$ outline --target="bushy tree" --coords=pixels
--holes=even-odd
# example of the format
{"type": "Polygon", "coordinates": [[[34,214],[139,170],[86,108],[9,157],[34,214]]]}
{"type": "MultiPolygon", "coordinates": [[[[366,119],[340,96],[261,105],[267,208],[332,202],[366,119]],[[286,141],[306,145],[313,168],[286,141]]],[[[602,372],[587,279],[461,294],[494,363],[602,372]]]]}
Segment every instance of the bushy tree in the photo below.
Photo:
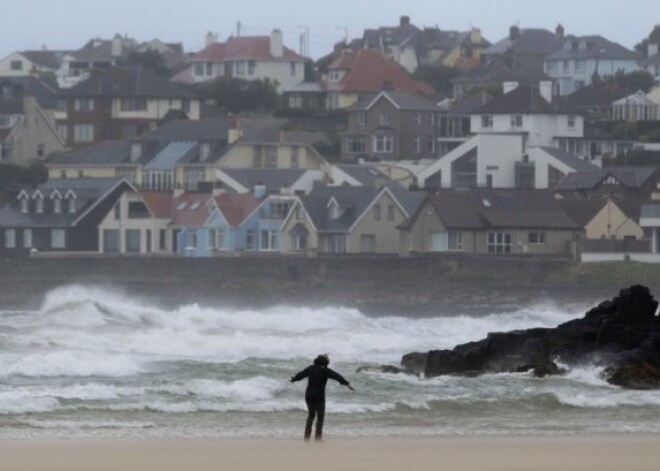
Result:
{"type": "Polygon", "coordinates": [[[635,50],[641,53],[646,57],[647,51],[647,46],[649,42],[653,43],[660,44],[660,23],[653,28],[653,29],[649,35],[641,41],[635,45],[635,50]]]}
{"type": "Polygon", "coordinates": [[[457,69],[440,65],[420,65],[413,74],[413,77],[418,80],[425,82],[432,86],[437,92],[443,95],[451,94],[453,87],[451,80],[459,75],[460,73],[457,69]]]}
{"type": "Polygon", "coordinates": [[[279,105],[279,95],[277,94],[276,83],[268,78],[248,81],[243,79],[221,77],[213,81],[200,86],[200,96],[205,100],[211,100],[219,107],[223,108],[230,112],[235,113],[247,111],[271,111],[277,109],[279,105]]]}
{"type": "Polygon", "coordinates": [[[617,87],[621,89],[638,91],[640,90],[645,93],[649,91],[654,86],[654,80],[651,74],[645,71],[634,71],[629,73],[625,73],[621,70],[619,70],[613,75],[608,75],[603,77],[595,76],[592,79],[592,85],[597,87],[600,86],[608,86],[617,87]]]}
{"type": "Polygon", "coordinates": [[[143,52],[133,51],[129,53],[124,61],[124,65],[129,66],[142,66],[149,69],[162,76],[169,77],[170,72],[161,54],[157,51],[153,49],[149,49],[143,52]]]}

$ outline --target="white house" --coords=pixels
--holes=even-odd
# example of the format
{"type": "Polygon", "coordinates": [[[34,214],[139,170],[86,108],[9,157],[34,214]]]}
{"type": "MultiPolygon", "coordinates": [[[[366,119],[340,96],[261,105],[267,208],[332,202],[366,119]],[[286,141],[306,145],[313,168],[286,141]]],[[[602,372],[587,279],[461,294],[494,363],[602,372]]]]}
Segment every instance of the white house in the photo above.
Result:
{"type": "Polygon", "coordinates": [[[7,77],[26,76],[34,74],[49,73],[53,73],[60,67],[60,62],[67,51],[59,51],[43,49],[44,50],[30,50],[13,52],[1,59],[0,60],[0,76],[7,77]]]}
{"type": "Polygon", "coordinates": [[[209,81],[222,77],[231,77],[249,80],[268,79],[276,83],[278,91],[290,88],[304,81],[304,68],[305,58],[283,45],[283,33],[276,28],[269,36],[237,37],[230,37],[224,42],[216,42],[214,35],[207,35],[207,45],[191,59],[192,69],[191,80],[196,83],[209,81]]]}
{"type": "Polygon", "coordinates": [[[545,73],[557,81],[559,94],[566,95],[590,84],[594,74],[601,76],[615,75],[619,70],[625,73],[633,72],[640,69],[638,54],[629,50],[617,43],[612,42],[599,35],[577,37],[571,35],[565,37],[562,47],[558,50],[546,56],[544,65],[545,73]]]}

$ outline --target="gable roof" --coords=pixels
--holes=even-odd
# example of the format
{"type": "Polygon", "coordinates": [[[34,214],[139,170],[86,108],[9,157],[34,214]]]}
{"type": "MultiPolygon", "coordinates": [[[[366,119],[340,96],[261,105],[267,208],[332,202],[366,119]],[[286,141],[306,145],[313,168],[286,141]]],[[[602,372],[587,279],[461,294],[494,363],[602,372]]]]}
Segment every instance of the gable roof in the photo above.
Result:
{"type": "Polygon", "coordinates": [[[518,36],[512,39],[510,35],[498,41],[485,50],[483,54],[490,55],[498,55],[506,52],[511,51],[517,54],[526,54],[547,55],[560,47],[560,41],[555,34],[545,29],[539,28],[525,28],[519,30],[518,36]]]}
{"type": "Polygon", "coordinates": [[[42,67],[55,70],[59,68],[62,58],[72,51],[60,50],[26,50],[19,53],[29,60],[29,61],[42,67]]]}
{"type": "Polygon", "coordinates": [[[615,60],[638,60],[642,57],[635,52],[629,50],[617,43],[611,41],[599,35],[581,36],[577,36],[569,35],[564,38],[559,49],[547,56],[546,60],[590,59],[615,60]]]}
{"type": "Polygon", "coordinates": [[[188,87],[175,83],[145,67],[139,66],[131,67],[116,67],[90,73],[89,77],[68,89],[62,91],[62,96],[73,97],[127,98],[175,98],[192,99],[196,96],[188,87]]]}
{"type": "Polygon", "coordinates": [[[421,94],[427,96],[432,96],[436,93],[431,86],[423,82],[412,79],[399,64],[392,60],[383,57],[375,51],[368,49],[362,49],[357,51],[351,51],[345,50],[327,69],[331,70],[340,68],[334,64],[342,64],[341,68],[345,67],[343,64],[350,64],[350,68],[345,76],[338,82],[325,82],[325,88],[329,91],[364,93],[370,92],[375,93],[385,89],[402,90],[421,94]]]}
{"type": "Polygon", "coordinates": [[[599,171],[599,167],[576,156],[568,153],[563,150],[556,147],[548,146],[540,146],[538,147],[556,159],[578,172],[595,172],[599,171]]]}
{"type": "Polygon", "coordinates": [[[270,49],[270,44],[271,38],[268,36],[243,36],[239,37],[229,37],[224,43],[218,42],[213,43],[207,46],[196,54],[191,60],[194,61],[206,61],[219,62],[241,60],[276,61],[304,61],[305,59],[301,56],[285,46],[283,46],[283,52],[282,57],[277,57],[272,55],[270,49]]]}
{"type": "Polygon", "coordinates": [[[533,86],[519,85],[517,88],[501,96],[496,98],[474,111],[473,114],[555,114],[560,111],[559,103],[550,103],[544,98],[543,98],[538,90],[538,86],[533,86]]]}
{"type": "Polygon", "coordinates": [[[640,213],[640,206],[639,201],[627,199],[614,201],[610,199],[572,198],[565,198],[558,201],[571,218],[582,227],[585,227],[603,208],[609,202],[616,206],[627,216],[635,221],[639,221],[640,213]]]}
{"type": "Polygon", "coordinates": [[[52,109],[56,108],[57,96],[59,90],[55,84],[50,84],[33,76],[5,76],[0,78],[0,96],[2,96],[4,87],[12,87],[11,93],[15,96],[22,95],[33,96],[41,108],[52,109]]]}
{"type": "Polygon", "coordinates": [[[103,165],[123,163],[129,159],[131,143],[127,141],[104,141],[97,144],[75,151],[60,154],[48,163],[47,166],[86,164],[97,165],[103,165]]]}
{"type": "Polygon", "coordinates": [[[249,215],[251,215],[256,208],[260,206],[262,200],[256,197],[251,193],[222,193],[213,198],[217,207],[229,225],[233,227],[237,227],[241,225],[249,215]]]}
{"type": "Polygon", "coordinates": [[[375,96],[367,97],[351,107],[352,110],[369,110],[379,101],[383,99],[387,100],[398,109],[403,110],[435,111],[439,111],[438,106],[430,100],[418,94],[407,91],[387,90],[383,90],[375,96]]]}
{"type": "Polygon", "coordinates": [[[620,167],[607,167],[595,172],[579,172],[567,174],[558,184],[555,188],[556,191],[567,191],[586,190],[593,189],[610,176],[616,179],[619,183],[625,187],[635,189],[639,189],[653,177],[659,170],[655,167],[632,167],[634,166],[620,167]]]}
{"type": "Polygon", "coordinates": [[[579,227],[567,214],[551,192],[543,190],[503,189],[488,189],[456,190],[442,189],[429,195],[429,200],[438,216],[447,228],[464,229],[510,228],[529,229],[575,229],[579,227]]]}

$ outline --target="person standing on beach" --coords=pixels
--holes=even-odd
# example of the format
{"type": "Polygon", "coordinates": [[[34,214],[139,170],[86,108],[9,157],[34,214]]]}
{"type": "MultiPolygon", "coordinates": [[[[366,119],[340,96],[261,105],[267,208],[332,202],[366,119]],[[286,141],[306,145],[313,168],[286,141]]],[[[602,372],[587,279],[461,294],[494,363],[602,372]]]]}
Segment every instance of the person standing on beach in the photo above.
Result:
{"type": "Polygon", "coordinates": [[[324,421],[325,409],[325,390],[328,379],[332,379],[347,387],[350,391],[355,392],[355,390],[345,378],[338,373],[328,367],[329,363],[329,359],[327,354],[317,356],[312,365],[311,365],[290,378],[290,382],[296,382],[308,377],[308,381],[305,396],[308,412],[304,435],[305,441],[311,438],[312,427],[316,416],[315,440],[321,440],[324,421]]]}

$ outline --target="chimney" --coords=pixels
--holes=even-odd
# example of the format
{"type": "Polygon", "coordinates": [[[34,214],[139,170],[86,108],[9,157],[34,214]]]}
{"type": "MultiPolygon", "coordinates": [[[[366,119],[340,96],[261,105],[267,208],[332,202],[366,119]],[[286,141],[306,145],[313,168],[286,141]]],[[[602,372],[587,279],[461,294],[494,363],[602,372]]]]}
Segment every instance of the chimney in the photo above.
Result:
{"type": "Polygon", "coordinates": [[[231,120],[230,126],[228,132],[228,144],[232,144],[238,141],[242,138],[242,130],[240,125],[240,121],[235,118],[231,120]]]}
{"type": "Polygon", "coordinates": [[[258,184],[254,186],[253,193],[256,198],[264,198],[266,195],[266,186],[262,184],[258,184]]]}
{"type": "Polygon", "coordinates": [[[179,198],[183,196],[185,194],[185,190],[179,185],[178,185],[174,188],[173,193],[173,197],[175,198],[179,198]]]}
{"type": "Polygon", "coordinates": [[[120,35],[116,34],[112,40],[111,45],[111,53],[112,57],[121,57],[122,55],[122,39],[120,35]]]}
{"type": "Polygon", "coordinates": [[[472,44],[477,44],[481,43],[482,39],[481,32],[479,28],[472,28],[471,32],[470,33],[470,40],[472,44]]]}
{"type": "Polygon", "coordinates": [[[406,15],[400,17],[400,26],[402,27],[411,25],[410,24],[410,17],[406,15]]]}
{"type": "Polygon", "coordinates": [[[504,82],[503,83],[503,94],[506,94],[518,88],[519,84],[517,81],[506,81],[504,82]]]}
{"type": "Polygon", "coordinates": [[[647,57],[651,57],[657,54],[659,49],[659,44],[657,43],[653,43],[649,42],[647,45],[647,57]]]}
{"type": "Polygon", "coordinates": [[[563,39],[565,35],[565,31],[563,25],[559,24],[556,27],[555,31],[555,35],[556,39],[563,39]]]}
{"type": "Polygon", "coordinates": [[[509,35],[509,39],[513,41],[517,40],[519,38],[520,34],[520,28],[516,25],[512,25],[510,28],[509,35]]]}
{"type": "Polygon", "coordinates": [[[274,29],[271,34],[270,39],[270,52],[273,57],[279,58],[283,56],[283,45],[282,32],[278,29],[274,29]]]}
{"type": "Polygon", "coordinates": [[[553,103],[553,86],[552,81],[549,80],[539,81],[539,92],[542,97],[549,103],[553,103]]]}
{"type": "Polygon", "coordinates": [[[207,32],[205,38],[205,46],[207,46],[207,47],[217,42],[217,35],[211,32],[207,32]]]}

